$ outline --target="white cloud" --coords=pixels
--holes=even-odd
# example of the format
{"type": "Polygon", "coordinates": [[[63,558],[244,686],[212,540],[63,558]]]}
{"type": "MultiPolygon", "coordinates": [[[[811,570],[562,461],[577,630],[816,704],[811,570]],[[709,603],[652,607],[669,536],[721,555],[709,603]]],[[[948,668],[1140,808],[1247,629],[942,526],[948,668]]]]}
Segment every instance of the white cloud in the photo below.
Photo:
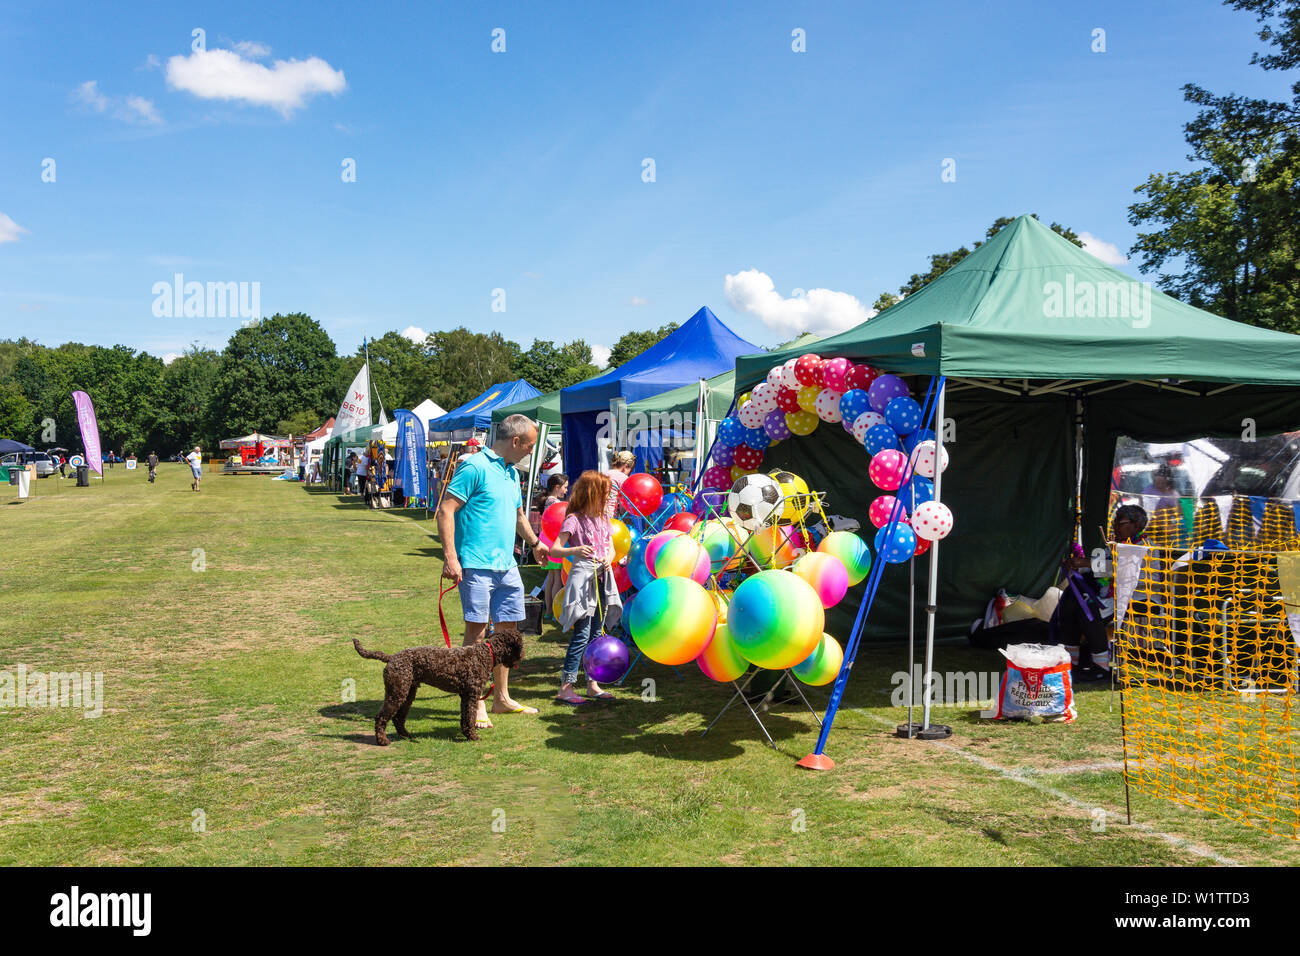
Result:
{"type": "Polygon", "coordinates": [[[307,98],[321,93],[338,94],[346,88],[345,75],[315,56],[304,60],[276,60],[270,67],[243,58],[239,52],[221,49],[193,51],[189,56],[173,56],[168,59],[166,74],[169,87],[188,92],[202,99],[231,100],[274,109],[286,117],[306,104],[307,98]]]}
{"type": "Polygon", "coordinates": [[[271,48],[267,45],[261,42],[244,40],[233,44],[233,48],[243,56],[249,59],[264,59],[270,56],[271,52],[271,48]]]}
{"type": "Polygon", "coordinates": [[[0,212],[0,243],[18,241],[20,235],[28,231],[21,227],[11,218],[6,214],[0,212]]]}
{"type": "Polygon", "coordinates": [[[630,306],[637,307],[646,306],[650,304],[649,300],[639,296],[633,296],[628,303],[630,306]]]}
{"type": "Polygon", "coordinates": [[[847,293],[824,289],[811,289],[801,296],[784,297],[776,291],[772,279],[765,273],[752,269],[724,277],[724,295],[735,310],[756,316],[769,328],[787,337],[809,331],[823,335],[837,333],[857,325],[875,315],[875,311],[867,308],[855,297],[847,293]]]}
{"type": "Polygon", "coordinates": [[[1097,238],[1085,231],[1078,233],[1084,249],[1106,264],[1114,266],[1120,266],[1125,264],[1130,260],[1113,244],[1097,238]]]}
{"type": "Polygon", "coordinates": [[[592,358],[592,363],[598,368],[605,368],[608,364],[612,351],[610,347],[593,343],[590,347],[592,358]]]}
{"type": "Polygon", "coordinates": [[[100,91],[97,81],[92,80],[81,83],[74,92],[72,97],[74,101],[99,114],[109,114],[117,119],[129,122],[141,122],[160,125],[163,121],[151,100],[132,94],[123,98],[111,97],[100,91]]]}
{"type": "Polygon", "coordinates": [[[181,353],[173,352],[169,352],[162,355],[161,359],[165,365],[169,365],[177,359],[181,357],[181,353]]]}
{"type": "Polygon", "coordinates": [[[406,338],[414,343],[422,345],[429,334],[424,329],[411,325],[399,333],[402,337],[406,338]]]}

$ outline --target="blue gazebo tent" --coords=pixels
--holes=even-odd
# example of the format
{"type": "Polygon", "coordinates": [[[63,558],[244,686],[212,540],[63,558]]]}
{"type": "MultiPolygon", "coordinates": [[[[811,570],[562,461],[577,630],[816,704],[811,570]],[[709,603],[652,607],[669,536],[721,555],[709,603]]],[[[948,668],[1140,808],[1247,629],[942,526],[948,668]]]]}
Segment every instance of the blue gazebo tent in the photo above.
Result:
{"type": "Polygon", "coordinates": [[[471,437],[475,432],[485,432],[491,424],[493,410],[498,407],[517,403],[542,394],[539,390],[530,385],[526,380],[519,380],[495,384],[460,406],[428,422],[429,438],[458,440],[471,437]]]}
{"type": "Polygon", "coordinates": [[[732,370],[738,357],[761,349],[737,336],[706,307],[702,307],[689,320],[668,336],[625,364],[600,376],[562,390],[560,407],[566,472],[573,477],[585,470],[598,468],[601,463],[596,437],[601,426],[600,413],[611,413],[611,403],[618,400],[630,403],[732,370]]]}

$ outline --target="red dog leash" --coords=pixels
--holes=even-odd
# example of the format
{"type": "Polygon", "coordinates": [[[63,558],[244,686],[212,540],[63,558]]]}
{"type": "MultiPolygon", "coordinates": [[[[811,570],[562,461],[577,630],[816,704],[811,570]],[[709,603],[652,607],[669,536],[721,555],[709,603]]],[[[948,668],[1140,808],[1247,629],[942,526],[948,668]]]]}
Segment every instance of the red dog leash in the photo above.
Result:
{"type": "Polygon", "coordinates": [[[457,586],[457,582],[452,581],[445,587],[440,590],[438,605],[439,620],[444,640],[448,649],[452,647],[449,630],[446,623],[443,602],[444,596],[457,586]]]}

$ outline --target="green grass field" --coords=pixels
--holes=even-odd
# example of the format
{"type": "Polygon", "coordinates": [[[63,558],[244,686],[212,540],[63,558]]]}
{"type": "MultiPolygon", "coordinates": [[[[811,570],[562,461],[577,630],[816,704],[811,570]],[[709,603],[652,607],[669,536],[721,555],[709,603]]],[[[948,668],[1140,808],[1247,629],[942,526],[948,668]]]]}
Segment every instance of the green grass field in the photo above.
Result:
{"type": "MultiPolygon", "coordinates": [[[[828,749],[839,765],[830,774],[799,771],[793,764],[815,744],[815,719],[804,709],[784,706],[765,718],[781,749],[768,748],[748,713],[734,707],[706,738],[699,733],[732,692],[687,668],[639,664],[617,701],[573,709],[552,703],[564,644],[554,629],[534,639],[511,682],[516,698],[541,708],[540,716],[503,715],[477,745],[458,738],[457,700],[424,687],[408,721],[416,739],[376,748],[371,727],[382,696],[381,664],[357,657],[350,639],[388,651],[440,641],[436,611],[441,550],[424,513],[376,513],[349,499],[265,478],[206,476],[201,494],[191,493],[186,468],[168,464],[151,487],[144,471],[111,470],[90,488],[44,478],[28,502],[0,487],[0,524],[4,529],[0,603],[6,610],[0,670],[103,672],[103,714],[93,719],[72,708],[0,708],[0,862],[7,864],[725,864],[1175,865],[1300,863],[1300,844],[1216,816],[1133,794],[1134,826],[1125,825],[1118,701],[1111,712],[1109,687],[1082,687],[1074,725],[988,723],[967,707],[935,712],[956,731],[945,743],[906,742],[891,735],[905,713],[890,706],[891,674],[905,669],[905,647],[864,647],[828,749]],[[642,699],[643,678],[655,681],[654,700],[642,699]]],[[[935,662],[938,671],[999,671],[1000,655],[941,644],[935,662]]],[[[828,694],[812,688],[809,698],[821,709],[828,694]]],[[[459,621],[459,606],[449,594],[448,619],[459,621]]]]}

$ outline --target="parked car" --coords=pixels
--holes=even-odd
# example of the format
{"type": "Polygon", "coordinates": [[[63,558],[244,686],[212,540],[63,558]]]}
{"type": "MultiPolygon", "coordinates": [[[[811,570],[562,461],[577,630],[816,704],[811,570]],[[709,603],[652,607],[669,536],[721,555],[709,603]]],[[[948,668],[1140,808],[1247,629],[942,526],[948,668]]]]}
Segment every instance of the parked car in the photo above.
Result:
{"type": "Polygon", "coordinates": [[[6,466],[34,464],[36,469],[37,478],[47,477],[57,472],[58,468],[49,455],[43,452],[30,452],[26,453],[18,452],[7,455],[0,459],[0,466],[6,466]]]}

